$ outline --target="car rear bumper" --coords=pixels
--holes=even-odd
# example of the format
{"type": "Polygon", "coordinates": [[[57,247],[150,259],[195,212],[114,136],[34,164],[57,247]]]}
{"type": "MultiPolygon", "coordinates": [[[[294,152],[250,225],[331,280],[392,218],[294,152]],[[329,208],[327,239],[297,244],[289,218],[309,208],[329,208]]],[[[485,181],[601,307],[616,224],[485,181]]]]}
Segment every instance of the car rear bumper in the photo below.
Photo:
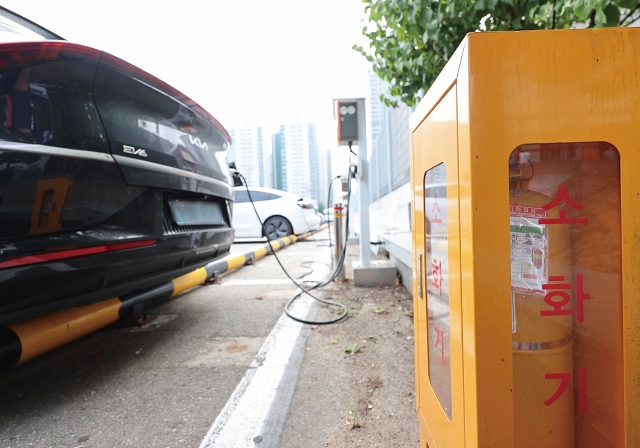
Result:
{"type": "Polygon", "coordinates": [[[0,269],[0,285],[2,292],[0,299],[0,325],[42,315],[76,306],[82,306],[160,284],[204,265],[227,254],[233,239],[233,230],[227,227],[205,231],[165,236],[152,245],[128,250],[95,254],[28,265],[24,265],[0,269]]]}

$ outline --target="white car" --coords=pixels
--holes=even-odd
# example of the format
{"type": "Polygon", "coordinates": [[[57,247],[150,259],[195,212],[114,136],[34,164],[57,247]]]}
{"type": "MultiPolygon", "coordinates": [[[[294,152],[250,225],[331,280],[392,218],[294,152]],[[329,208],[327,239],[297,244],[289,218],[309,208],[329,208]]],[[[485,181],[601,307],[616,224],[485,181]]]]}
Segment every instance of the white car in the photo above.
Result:
{"type": "Polygon", "coordinates": [[[332,207],[324,209],[323,214],[323,223],[332,223],[334,219],[334,209],[335,208],[332,207]]]}
{"type": "Polygon", "coordinates": [[[235,238],[260,238],[266,236],[270,239],[274,239],[293,234],[301,234],[320,228],[321,220],[316,206],[313,200],[283,191],[269,188],[250,187],[249,190],[256,208],[265,227],[263,231],[257,218],[245,187],[235,187],[235,202],[233,208],[232,226],[235,230],[235,238]]]}

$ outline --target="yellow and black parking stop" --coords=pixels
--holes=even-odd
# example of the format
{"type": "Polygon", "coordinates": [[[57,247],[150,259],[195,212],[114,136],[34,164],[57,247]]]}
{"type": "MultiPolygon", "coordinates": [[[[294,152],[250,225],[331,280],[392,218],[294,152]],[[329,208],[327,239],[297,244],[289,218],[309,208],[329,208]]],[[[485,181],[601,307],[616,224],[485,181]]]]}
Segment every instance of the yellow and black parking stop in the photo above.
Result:
{"type": "Polygon", "coordinates": [[[120,297],[116,297],[86,306],[72,308],[47,315],[5,325],[0,327],[0,371],[9,369],[101,328],[114,323],[124,316],[130,316],[133,312],[140,313],[151,303],[166,300],[207,281],[217,279],[219,275],[250,263],[263,257],[273,250],[276,251],[307,237],[316,232],[309,232],[298,236],[292,235],[257,245],[243,253],[231,254],[166,283],[153,288],[120,297]]]}

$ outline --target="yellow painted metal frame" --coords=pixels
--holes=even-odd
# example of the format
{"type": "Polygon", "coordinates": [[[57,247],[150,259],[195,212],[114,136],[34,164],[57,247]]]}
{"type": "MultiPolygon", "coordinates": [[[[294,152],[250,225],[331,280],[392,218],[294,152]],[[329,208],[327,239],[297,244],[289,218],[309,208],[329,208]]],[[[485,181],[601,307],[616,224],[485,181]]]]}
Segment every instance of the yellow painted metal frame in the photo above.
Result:
{"type": "MultiPolygon", "coordinates": [[[[429,146],[435,150],[427,152],[416,152],[413,156],[413,165],[432,168],[444,162],[447,178],[448,239],[450,326],[450,356],[452,392],[452,418],[450,422],[441,407],[437,396],[431,388],[421,388],[416,401],[425,408],[435,410],[427,413],[420,409],[419,416],[426,426],[431,438],[443,441],[445,446],[464,446],[464,416],[462,362],[460,249],[459,222],[458,215],[459,201],[457,174],[458,170],[456,115],[456,87],[453,85],[428,116],[423,124],[413,135],[416,146],[429,146]]],[[[424,215],[424,174],[416,173],[417,177],[414,192],[416,209],[420,208],[420,212],[415,216],[424,215]]],[[[416,328],[427,328],[427,316],[426,299],[422,298],[414,309],[414,315],[419,323],[416,328]]],[[[416,250],[426,254],[424,219],[415,223],[414,228],[419,235],[416,239],[416,250]]],[[[420,347],[431,347],[426,332],[419,332],[416,341],[420,347]]],[[[426,365],[428,361],[428,349],[418,350],[417,357],[421,365],[426,365]]],[[[429,369],[422,369],[419,380],[421,384],[429,383],[429,369]]],[[[426,275],[423,280],[426,286],[426,275]]],[[[424,263],[428,263],[426,257],[424,263]]]]}
{"type": "MultiPolygon", "coordinates": [[[[464,410],[464,448],[513,448],[513,374],[511,340],[511,302],[502,298],[510,296],[509,236],[509,221],[502,218],[508,209],[508,179],[505,173],[509,154],[521,144],[602,141],[612,143],[620,152],[621,168],[623,315],[625,414],[625,447],[640,447],[639,415],[640,411],[640,358],[636,341],[640,339],[640,248],[637,243],[640,232],[640,141],[640,69],[640,29],[621,29],[544,31],[469,34],[411,117],[414,250],[414,273],[417,268],[417,255],[424,245],[424,213],[420,200],[424,172],[431,167],[422,152],[430,152],[420,134],[434,108],[454,85],[457,92],[457,120],[461,282],[462,298],[461,310],[462,328],[461,335],[462,365],[454,374],[461,376],[464,410]]],[[[459,448],[447,434],[457,428],[446,423],[429,421],[424,417],[436,411],[418,399],[421,430],[421,445],[433,448],[459,448]]],[[[422,372],[427,371],[424,314],[416,312],[416,358],[418,398],[428,394],[430,387],[422,372]]],[[[420,309],[422,299],[417,297],[417,278],[414,274],[415,308],[420,309]]]]}

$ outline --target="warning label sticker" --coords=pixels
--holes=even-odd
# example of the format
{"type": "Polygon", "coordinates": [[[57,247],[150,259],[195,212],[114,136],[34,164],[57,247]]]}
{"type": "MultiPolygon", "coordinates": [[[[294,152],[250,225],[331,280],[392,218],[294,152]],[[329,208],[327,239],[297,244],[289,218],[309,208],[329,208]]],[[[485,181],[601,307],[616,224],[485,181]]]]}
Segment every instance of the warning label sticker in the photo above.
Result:
{"type": "Polygon", "coordinates": [[[511,266],[511,286],[513,291],[524,293],[545,295],[547,293],[542,288],[543,284],[548,283],[548,238],[546,225],[539,223],[539,219],[546,218],[546,211],[541,208],[510,205],[510,236],[511,246],[510,250],[511,266]]]}

